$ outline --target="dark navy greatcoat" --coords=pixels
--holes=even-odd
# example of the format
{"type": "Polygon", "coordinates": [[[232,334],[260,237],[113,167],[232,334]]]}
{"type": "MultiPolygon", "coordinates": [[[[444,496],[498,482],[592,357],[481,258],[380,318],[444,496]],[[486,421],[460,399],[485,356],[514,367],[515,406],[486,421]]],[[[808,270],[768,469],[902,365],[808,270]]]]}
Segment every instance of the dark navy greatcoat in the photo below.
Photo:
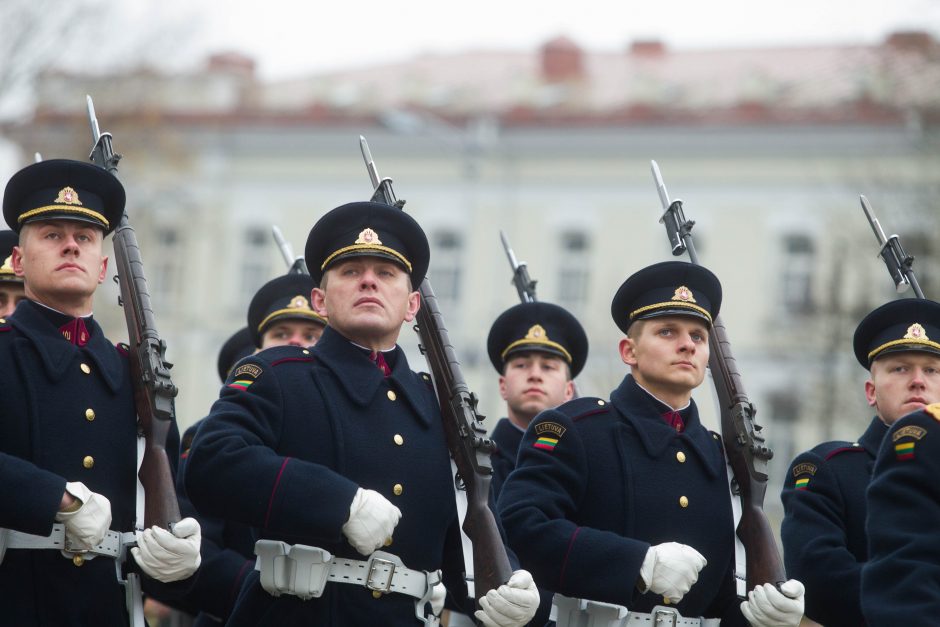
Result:
{"type": "Polygon", "coordinates": [[[503,483],[515,467],[517,454],[524,432],[507,418],[502,418],[497,423],[489,438],[496,444],[496,449],[491,456],[491,462],[493,473],[491,480],[491,491],[495,499],[498,499],[503,483]]]}
{"type": "Polygon", "coordinates": [[[719,438],[701,425],[694,402],[682,413],[686,429],[679,433],[659,416],[668,408],[640,388],[629,374],[607,401],[596,398],[580,398],[539,414],[527,429],[520,448],[516,468],[504,485],[497,504],[509,542],[524,568],[531,570],[537,583],[564,595],[624,605],[634,611],[647,612],[664,601],[660,595],[638,592],[639,570],[650,546],[671,541],[691,545],[709,562],[688,594],[675,606],[686,617],[721,617],[723,626],[747,625],[740,611],[733,578],[733,517],[725,462],[719,438]]]}
{"type": "Polygon", "coordinates": [[[800,580],[805,586],[805,609],[808,617],[828,627],[853,627],[862,624],[860,593],[861,569],[868,556],[865,526],[866,507],[865,496],[877,452],[888,427],[876,416],[856,443],[837,441],[824,443],[794,458],[785,480],[781,498],[786,512],[781,528],[785,562],[788,577],[800,580]]]}
{"type": "Polygon", "coordinates": [[[940,619],[940,540],[937,535],[940,522],[940,402],[906,416],[892,425],[881,445],[867,494],[868,510],[866,526],[869,542],[869,560],[862,569],[861,584],[862,611],[869,627],[901,625],[936,625],[940,619]]]}
{"type": "Polygon", "coordinates": [[[193,506],[186,493],[183,478],[188,456],[188,449],[203,419],[188,428],[182,439],[184,452],[180,455],[180,470],[177,483],[177,491],[182,515],[197,518],[201,528],[201,564],[192,586],[183,599],[173,604],[196,616],[192,627],[207,627],[224,624],[233,608],[246,577],[253,569],[255,564],[254,547],[255,538],[252,529],[244,524],[201,515],[193,506]]]}
{"type": "MultiPolygon", "coordinates": [[[[0,368],[4,379],[0,394],[0,526],[40,535],[50,534],[67,481],[79,481],[110,500],[113,520],[111,530],[133,531],[135,513],[137,445],[136,418],[127,358],[106,340],[100,326],[90,318],[85,320],[91,339],[81,348],[64,339],[58,328],[68,318],[27,300],[20,303],[12,316],[0,328],[0,368]]],[[[0,621],[17,627],[34,626],[127,625],[123,587],[117,583],[114,560],[101,556],[77,565],[57,551],[10,549],[0,565],[0,621]]]]}
{"type": "MultiPolygon", "coordinates": [[[[438,405],[428,377],[412,372],[400,347],[385,355],[393,371],[387,379],[365,353],[328,326],[314,348],[280,347],[243,359],[234,370],[191,447],[184,476],[189,496],[201,514],[238,521],[259,529],[260,537],[322,547],[337,556],[366,559],[349,545],[341,530],[358,487],[378,491],[403,512],[388,551],[399,556],[408,568],[422,570],[444,569],[447,588],[458,599],[466,599],[460,541],[450,464],[438,405]]],[[[416,625],[414,598],[393,593],[376,598],[366,587],[328,582],[322,597],[305,601],[286,595],[276,598],[265,592],[253,571],[231,618],[230,625],[416,625]]]]}

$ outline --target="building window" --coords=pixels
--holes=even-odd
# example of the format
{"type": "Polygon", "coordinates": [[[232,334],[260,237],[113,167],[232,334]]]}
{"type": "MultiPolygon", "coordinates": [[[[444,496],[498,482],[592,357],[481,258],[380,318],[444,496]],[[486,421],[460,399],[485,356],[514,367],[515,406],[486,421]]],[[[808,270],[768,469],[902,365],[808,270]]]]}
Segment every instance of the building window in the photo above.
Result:
{"type": "MultiPolygon", "coordinates": [[[[447,230],[435,232],[432,236],[431,242],[433,253],[433,262],[429,270],[429,276],[435,295],[448,312],[459,303],[462,274],[462,256],[463,240],[458,232],[447,230]]],[[[450,314],[452,318],[456,314],[450,314]]]]}
{"type": "Polygon", "coordinates": [[[587,298],[590,272],[589,260],[590,252],[590,243],[587,234],[582,231],[566,231],[560,234],[560,260],[558,288],[558,300],[561,305],[570,308],[577,308],[586,303],[587,298]]]}
{"type": "Polygon", "coordinates": [[[242,254],[240,262],[240,283],[239,292],[242,304],[247,304],[259,288],[270,278],[269,255],[272,244],[268,241],[269,236],[265,229],[258,227],[249,227],[244,231],[242,254]]]}
{"type": "Polygon", "coordinates": [[[784,257],[782,267],[781,295],[784,309],[789,313],[802,314],[812,313],[814,309],[813,294],[813,279],[815,268],[816,251],[814,243],[809,236],[801,234],[788,234],[783,239],[783,247],[784,257]]]}
{"type": "Polygon", "coordinates": [[[162,308],[175,305],[176,288],[180,273],[180,263],[182,258],[181,243],[179,231],[173,227],[158,227],[154,231],[155,254],[150,255],[146,269],[146,276],[149,290],[155,302],[155,306],[162,308]]]}

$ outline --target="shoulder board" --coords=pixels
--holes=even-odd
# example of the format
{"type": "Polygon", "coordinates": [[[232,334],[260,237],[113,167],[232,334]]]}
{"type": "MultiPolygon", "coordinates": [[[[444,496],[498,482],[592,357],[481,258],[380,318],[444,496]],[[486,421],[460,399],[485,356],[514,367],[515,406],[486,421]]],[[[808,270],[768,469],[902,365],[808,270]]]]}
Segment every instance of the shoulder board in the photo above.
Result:
{"type": "Polygon", "coordinates": [[[566,402],[555,409],[567,417],[573,420],[580,420],[596,414],[605,413],[609,411],[610,407],[609,401],[600,398],[592,397],[583,397],[566,402]]]}
{"type": "Polygon", "coordinates": [[[823,454],[823,458],[827,461],[838,455],[850,452],[865,452],[866,449],[857,442],[852,443],[844,442],[833,442],[832,444],[837,446],[829,447],[828,451],[823,454]]]}
{"type": "Polygon", "coordinates": [[[925,407],[924,411],[931,416],[940,423],[940,403],[934,403],[925,407]]]}
{"type": "Polygon", "coordinates": [[[262,350],[254,356],[249,356],[244,360],[249,360],[254,357],[256,361],[265,361],[272,366],[276,366],[287,363],[298,362],[309,362],[314,360],[311,349],[297,346],[278,346],[262,350]]]}
{"type": "Polygon", "coordinates": [[[0,317],[0,332],[8,331],[12,328],[8,319],[4,317],[0,317]]]}
{"type": "Polygon", "coordinates": [[[433,382],[431,377],[428,373],[422,372],[417,373],[421,379],[429,388],[433,389],[433,382]]]}

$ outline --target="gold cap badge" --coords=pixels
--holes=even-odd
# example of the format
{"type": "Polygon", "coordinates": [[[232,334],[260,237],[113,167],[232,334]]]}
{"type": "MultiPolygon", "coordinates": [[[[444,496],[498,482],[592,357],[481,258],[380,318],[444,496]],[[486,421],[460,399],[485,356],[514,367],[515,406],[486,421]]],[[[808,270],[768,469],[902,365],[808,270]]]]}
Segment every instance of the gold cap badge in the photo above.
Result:
{"type": "Polygon", "coordinates": [[[12,261],[12,255],[7,256],[3,263],[0,267],[0,274],[13,274],[12,261]]]}
{"type": "Polygon", "coordinates": [[[293,309],[302,309],[309,310],[311,309],[307,298],[302,295],[297,295],[292,299],[288,305],[288,308],[293,309]]]}
{"type": "Polygon", "coordinates": [[[548,338],[546,333],[544,329],[541,325],[537,324],[531,327],[526,334],[525,339],[534,340],[543,339],[547,340],[548,338]]]}
{"type": "Polygon", "coordinates": [[[929,340],[926,334],[924,327],[920,323],[915,323],[908,327],[906,334],[903,337],[903,339],[921,340],[929,340]]]}
{"type": "Polygon", "coordinates": [[[360,232],[354,243],[356,244],[377,245],[382,245],[382,243],[375,231],[370,228],[367,228],[360,232]]]}
{"type": "Polygon", "coordinates": [[[691,291],[688,287],[684,286],[679,286],[675,291],[672,300],[686,302],[695,303],[697,302],[694,297],[691,291]]]}
{"type": "Polygon", "coordinates": [[[70,187],[65,187],[59,191],[54,203],[60,203],[70,205],[80,205],[82,204],[76,191],[70,187]]]}

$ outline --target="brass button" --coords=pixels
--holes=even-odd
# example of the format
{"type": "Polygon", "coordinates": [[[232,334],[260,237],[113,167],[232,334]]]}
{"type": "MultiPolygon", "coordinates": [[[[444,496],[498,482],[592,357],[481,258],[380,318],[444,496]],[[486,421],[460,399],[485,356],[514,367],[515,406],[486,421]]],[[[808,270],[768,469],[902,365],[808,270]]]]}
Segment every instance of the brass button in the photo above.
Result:
{"type": "Polygon", "coordinates": [[[2,317],[0,317],[0,324],[4,324],[6,323],[6,319],[2,317]]]}
{"type": "Polygon", "coordinates": [[[682,495],[679,499],[679,503],[680,507],[684,508],[688,507],[689,501],[687,497],[682,495]]]}
{"type": "Polygon", "coordinates": [[[684,463],[686,460],[686,456],[684,452],[680,451],[679,450],[676,454],[676,459],[677,459],[679,463],[684,463]]]}
{"type": "Polygon", "coordinates": [[[393,492],[396,496],[400,496],[403,492],[403,486],[400,484],[395,484],[393,488],[393,492]]]}
{"type": "Polygon", "coordinates": [[[307,355],[311,352],[310,351],[306,349],[303,349],[302,352],[302,354],[307,355]]]}
{"type": "Polygon", "coordinates": [[[404,441],[403,437],[399,434],[395,434],[393,438],[395,444],[400,446],[403,445],[404,441]]]}
{"type": "Polygon", "coordinates": [[[82,566],[84,564],[85,560],[83,556],[78,554],[73,556],[72,561],[75,566],[78,567],[82,566]]]}
{"type": "Polygon", "coordinates": [[[86,420],[91,421],[95,419],[96,415],[93,409],[89,408],[85,410],[85,416],[86,420]]]}
{"type": "Polygon", "coordinates": [[[597,403],[599,406],[603,406],[607,403],[603,400],[598,399],[597,403]]]}
{"type": "Polygon", "coordinates": [[[382,592],[381,592],[377,590],[373,590],[372,593],[373,598],[378,599],[382,597],[382,592]]]}
{"type": "Polygon", "coordinates": [[[387,396],[389,400],[394,401],[398,398],[396,394],[392,389],[387,392],[387,396]]]}
{"type": "Polygon", "coordinates": [[[90,366],[86,363],[82,363],[80,366],[81,371],[86,374],[90,374],[91,370],[90,366]]]}
{"type": "Polygon", "coordinates": [[[95,462],[93,457],[91,456],[85,456],[83,459],[83,464],[84,468],[89,469],[93,468],[95,462]]]}
{"type": "Polygon", "coordinates": [[[422,374],[422,378],[426,381],[430,381],[430,378],[428,374],[422,374]]]}

